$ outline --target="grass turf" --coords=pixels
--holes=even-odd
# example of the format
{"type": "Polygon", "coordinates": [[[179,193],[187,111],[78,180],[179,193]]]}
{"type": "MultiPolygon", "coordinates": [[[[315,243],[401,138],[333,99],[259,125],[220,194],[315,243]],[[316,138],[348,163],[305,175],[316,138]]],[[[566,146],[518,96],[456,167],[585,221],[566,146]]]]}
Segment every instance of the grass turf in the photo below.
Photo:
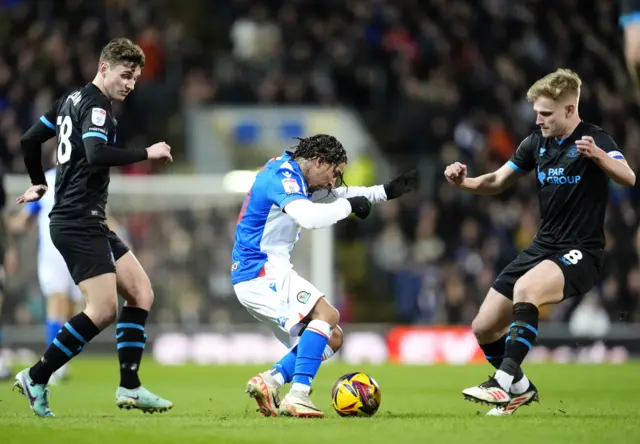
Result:
{"type": "Polygon", "coordinates": [[[518,443],[640,443],[640,364],[610,365],[529,365],[524,369],[540,390],[541,403],[522,408],[512,417],[484,417],[487,407],[463,401],[460,389],[485,381],[492,369],[488,366],[351,366],[340,363],[329,363],[323,366],[314,384],[313,400],[326,414],[325,419],[264,418],[255,412],[256,406],[243,392],[246,381],[265,367],[247,366],[195,366],[163,367],[148,361],[143,363],[141,374],[146,387],[175,403],[174,409],[164,414],[145,415],[138,411],[119,411],[113,403],[118,379],[117,360],[80,355],[72,364],[70,381],[52,387],[51,406],[57,418],[43,419],[34,416],[24,398],[11,390],[12,382],[0,382],[0,442],[4,444],[54,443],[172,443],[261,443],[288,444],[338,442],[377,444],[394,442],[411,443],[494,443],[498,440],[513,439],[518,443]],[[365,371],[376,379],[382,390],[382,406],[374,418],[340,418],[331,409],[330,388],[339,376],[354,371],[365,371]]]}

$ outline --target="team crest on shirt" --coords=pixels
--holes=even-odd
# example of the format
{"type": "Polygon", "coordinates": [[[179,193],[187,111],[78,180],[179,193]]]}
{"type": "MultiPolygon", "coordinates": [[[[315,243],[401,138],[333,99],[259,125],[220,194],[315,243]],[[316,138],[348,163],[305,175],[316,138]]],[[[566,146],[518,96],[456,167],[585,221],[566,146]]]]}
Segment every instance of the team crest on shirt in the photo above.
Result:
{"type": "Polygon", "coordinates": [[[290,194],[299,193],[300,191],[300,187],[297,182],[294,178],[287,178],[282,180],[283,187],[286,193],[286,194],[290,194]]]}
{"type": "Polygon", "coordinates": [[[101,108],[93,108],[92,111],[91,121],[94,125],[98,126],[102,126],[105,124],[107,111],[101,108]]]}
{"type": "Polygon", "coordinates": [[[578,157],[580,154],[577,149],[577,145],[573,145],[568,149],[567,153],[567,157],[572,158],[578,157]]]}
{"type": "Polygon", "coordinates": [[[297,294],[297,301],[303,304],[306,304],[310,298],[310,293],[305,291],[302,291],[297,294]]]}

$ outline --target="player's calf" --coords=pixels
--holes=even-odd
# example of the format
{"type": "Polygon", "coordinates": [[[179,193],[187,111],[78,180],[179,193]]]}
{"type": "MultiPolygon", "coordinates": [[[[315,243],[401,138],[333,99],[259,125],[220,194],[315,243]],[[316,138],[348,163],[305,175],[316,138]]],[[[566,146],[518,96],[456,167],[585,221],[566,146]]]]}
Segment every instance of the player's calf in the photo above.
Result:
{"type": "MultiPolygon", "coordinates": [[[[249,396],[255,400],[258,406],[258,411],[264,416],[277,416],[281,402],[280,401],[280,390],[283,385],[292,382],[295,371],[298,349],[297,344],[279,361],[275,364],[273,368],[255,376],[248,381],[245,391],[249,396]]],[[[332,330],[331,336],[322,354],[322,362],[330,359],[341,347],[343,343],[343,330],[338,326],[332,330]]],[[[311,394],[311,388],[308,393],[311,394]]]]}
{"type": "Polygon", "coordinates": [[[322,361],[323,355],[328,344],[333,329],[338,326],[339,318],[339,312],[324,298],[320,298],[314,307],[310,315],[311,320],[302,334],[298,343],[298,349],[294,373],[292,381],[293,383],[292,390],[309,394],[312,381],[316,374],[322,361]]]}
{"type": "Polygon", "coordinates": [[[148,277],[132,252],[127,252],[116,261],[116,270],[119,290],[126,302],[120,314],[117,325],[116,335],[121,378],[119,386],[128,389],[135,389],[141,385],[138,373],[146,343],[145,327],[148,314],[154,299],[152,287],[148,277]]]}
{"type": "Polygon", "coordinates": [[[121,312],[116,328],[116,336],[120,369],[120,385],[116,393],[116,405],[121,408],[129,409],[134,408],[150,413],[167,411],[173,407],[172,403],[150,392],[142,385],[138,374],[147,338],[145,331],[146,322],[149,312],[154,300],[154,295],[150,281],[146,273],[134,255],[113,234],[110,242],[114,251],[120,251],[116,261],[117,286],[126,303],[121,312]]]}
{"type": "MultiPolygon", "coordinates": [[[[506,334],[513,319],[513,305],[511,300],[495,289],[491,288],[482,304],[478,313],[472,322],[472,330],[488,362],[497,370],[501,367],[502,362],[505,357],[507,336],[506,334]]],[[[520,369],[514,377],[514,382],[520,381],[525,376],[520,369]]],[[[466,399],[472,399],[469,392],[470,389],[464,389],[468,392],[464,395],[466,399]]]]}
{"type": "Polygon", "coordinates": [[[117,285],[120,293],[127,303],[127,305],[140,308],[149,311],[153,305],[154,299],[154,294],[150,279],[133,253],[129,251],[116,260],[116,265],[117,285]]]}
{"type": "Polygon", "coordinates": [[[48,391],[46,387],[53,373],[59,369],[82,351],[87,344],[105,327],[114,319],[117,308],[117,297],[115,285],[115,274],[107,273],[90,278],[80,283],[87,302],[86,310],[73,317],[62,326],[40,360],[30,368],[19,373],[13,386],[29,398],[31,407],[40,416],[51,416],[48,401],[48,391]]]}
{"type": "Polygon", "coordinates": [[[323,361],[324,361],[330,358],[337,352],[341,349],[344,341],[344,334],[340,326],[336,325],[333,329],[327,345],[323,354],[323,361]]]}
{"type": "MultiPolygon", "coordinates": [[[[69,305],[71,302],[66,294],[61,292],[58,292],[47,295],[46,335],[46,345],[48,346],[52,344],[58,333],[62,328],[64,324],[72,315],[70,315],[69,305]]],[[[49,381],[50,384],[54,384],[66,378],[68,366],[67,363],[53,373],[49,381]]]]}
{"type": "Polygon", "coordinates": [[[544,260],[526,273],[515,283],[514,290],[513,322],[509,328],[505,348],[505,355],[495,376],[496,380],[505,391],[509,391],[512,383],[521,370],[520,366],[536,341],[538,334],[539,306],[547,304],[560,302],[563,298],[564,292],[564,275],[557,264],[549,260],[544,260]]]}
{"type": "MultiPolygon", "coordinates": [[[[279,413],[286,416],[307,417],[321,417],[325,415],[310,401],[311,384],[316,375],[328,348],[333,351],[328,345],[333,330],[338,326],[339,318],[339,312],[322,297],[315,305],[310,314],[311,320],[300,337],[298,344],[291,390],[287,395],[280,406],[279,413]]],[[[335,345],[341,345],[341,330],[336,334],[335,345]]]]}
{"type": "MultiPolygon", "coordinates": [[[[274,365],[272,369],[267,372],[274,380],[274,382],[279,388],[285,384],[292,382],[295,371],[295,367],[298,353],[298,345],[296,345],[279,361],[274,365]]],[[[321,360],[325,361],[331,358],[342,347],[343,341],[343,332],[339,325],[335,327],[332,331],[327,345],[326,345],[322,354],[321,360]]]]}
{"type": "Polygon", "coordinates": [[[117,317],[118,301],[116,282],[116,275],[113,273],[107,273],[84,280],[78,284],[84,295],[86,302],[86,306],[84,312],[99,329],[101,330],[114,323],[117,317]]]}

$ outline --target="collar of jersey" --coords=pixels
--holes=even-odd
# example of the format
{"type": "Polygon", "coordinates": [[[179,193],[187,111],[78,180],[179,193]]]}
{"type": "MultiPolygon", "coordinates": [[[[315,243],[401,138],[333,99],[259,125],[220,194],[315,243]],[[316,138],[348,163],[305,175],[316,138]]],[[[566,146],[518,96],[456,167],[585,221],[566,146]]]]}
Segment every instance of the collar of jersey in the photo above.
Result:
{"type": "Polygon", "coordinates": [[[569,139],[576,139],[582,135],[583,131],[583,121],[581,121],[578,125],[574,130],[572,134],[560,140],[557,139],[559,138],[553,138],[553,140],[559,148],[560,147],[569,147],[573,145],[574,144],[564,145],[565,141],[569,139]]]}
{"type": "Polygon", "coordinates": [[[90,82],[86,85],[90,88],[92,88],[99,94],[111,103],[105,94],[101,91],[99,87],[92,82],[90,82]]]}
{"type": "Polygon", "coordinates": [[[293,152],[289,151],[285,151],[282,157],[283,163],[289,163],[292,167],[294,171],[301,179],[304,185],[304,189],[308,191],[308,185],[304,176],[297,162],[293,157],[293,152]]]}

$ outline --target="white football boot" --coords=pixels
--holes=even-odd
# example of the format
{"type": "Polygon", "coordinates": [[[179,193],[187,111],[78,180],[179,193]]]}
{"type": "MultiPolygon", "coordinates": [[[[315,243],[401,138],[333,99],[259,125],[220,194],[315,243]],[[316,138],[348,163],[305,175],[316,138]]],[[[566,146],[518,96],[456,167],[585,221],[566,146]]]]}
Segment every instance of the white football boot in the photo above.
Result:
{"type": "Polygon", "coordinates": [[[529,405],[533,402],[539,402],[539,394],[537,389],[534,384],[530,382],[529,388],[524,392],[520,394],[510,394],[511,400],[508,405],[495,407],[488,412],[486,416],[506,416],[513,415],[517,409],[523,406],[529,405]]]}
{"type": "Polygon", "coordinates": [[[511,401],[511,397],[509,393],[502,388],[493,376],[490,376],[488,380],[480,385],[467,388],[462,391],[465,400],[481,403],[494,406],[507,406],[511,401]]]}
{"type": "Polygon", "coordinates": [[[248,381],[245,391],[250,397],[254,399],[258,405],[258,410],[263,416],[268,417],[278,416],[278,410],[280,406],[280,386],[276,381],[274,377],[267,372],[263,372],[255,376],[248,381]]]}
{"type": "Polygon", "coordinates": [[[284,416],[304,418],[323,418],[324,414],[323,411],[316,407],[310,398],[310,395],[299,391],[291,390],[285,397],[280,405],[279,412],[279,416],[284,416]]]}

